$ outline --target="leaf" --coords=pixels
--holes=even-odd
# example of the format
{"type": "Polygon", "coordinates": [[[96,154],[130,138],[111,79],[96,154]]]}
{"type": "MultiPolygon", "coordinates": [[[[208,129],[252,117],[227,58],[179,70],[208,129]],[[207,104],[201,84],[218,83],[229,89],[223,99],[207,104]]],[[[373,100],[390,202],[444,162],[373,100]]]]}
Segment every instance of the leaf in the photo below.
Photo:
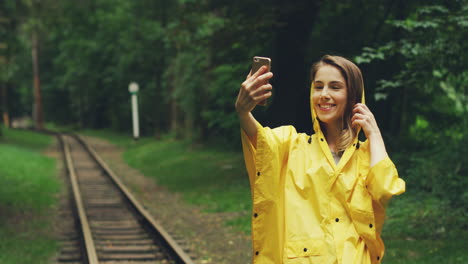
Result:
{"type": "Polygon", "coordinates": [[[378,92],[374,94],[374,97],[375,101],[379,101],[387,99],[388,95],[389,94],[383,93],[378,92]]]}

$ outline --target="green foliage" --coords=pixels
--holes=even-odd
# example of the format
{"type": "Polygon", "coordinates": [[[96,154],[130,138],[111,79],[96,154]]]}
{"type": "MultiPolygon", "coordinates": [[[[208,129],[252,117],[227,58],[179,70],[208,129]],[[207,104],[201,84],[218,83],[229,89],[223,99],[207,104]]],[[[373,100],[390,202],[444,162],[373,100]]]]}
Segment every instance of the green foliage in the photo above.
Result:
{"type": "MultiPolygon", "coordinates": [[[[424,142],[413,142],[413,144],[421,146],[427,146],[418,151],[409,152],[405,151],[392,155],[401,177],[405,179],[408,187],[413,197],[422,196],[410,204],[424,203],[428,208],[421,204],[414,207],[415,208],[420,208],[417,212],[432,213],[444,212],[440,215],[430,215],[427,217],[428,221],[421,228],[429,231],[442,228],[456,232],[457,229],[451,229],[450,226],[454,226],[466,228],[468,220],[468,212],[465,205],[468,203],[468,167],[466,163],[466,159],[468,152],[465,147],[468,143],[468,137],[461,132],[459,134],[455,131],[449,134],[455,134],[454,139],[447,135],[439,134],[435,137],[426,131],[425,140],[436,142],[435,146],[431,147],[427,147],[428,144],[424,142]],[[437,228],[428,228],[429,226],[442,225],[437,228]],[[431,208],[431,204],[438,208],[431,208]],[[438,219],[437,223],[433,219],[438,219]]],[[[415,225],[420,225],[423,220],[415,216],[415,225]]],[[[413,207],[407,206],[410,213],[413,207]]],[[[425,123],[422,126],[423,129],[429,124],[425,123]]],[[[422,235],[428,235],[423,232],[418,232],[422,235]]]]}
{"type": "MultiPolygon", "coordinates": [[[[52,76],[52,84],[59,88],[60,93],[50,94],[51,98],[48,107],[66,109],[67,116],[61,116],[58,121],[78,123],[80,127],[111,127],[117,130],[125,128],[130,124],[130,111],[128,85],[131,81],[138,81],[141,89],[140,95],[145,95],[154,99],[153,93],[147,91],[155,86],[154,77],[142,82],[142,76],[150,76],[154,73],[153,68],[163,55],[147,48],[162,46],[162,30],[160,22],[143,17],[134,21],[135,14],[134,5],[127,1],[99,1],[98,5],[94,8],[84,4],[79,5],[63,3],[63,8],[70,14],[56,25],[57,29],[51,37],[51,42],[59,43],[59,50],[51,50],[54,56],[54,71],[64,73],[52,76]],[[63,99],[57,100],[60,95],[63,99]]],[[[140,100],[145,103],[142,108],[146,110],[148,101],[140,100]]],[[[143,120],[147,120],[143,112],[143,120]]]]}
{"type": "Polygon", "coordinates": [[[462,122],[464,126],[468,127],[465,116],[467,112],[466,84],[468,73],[468,58],[465,51],[468,47],[465,40],[468,36],[468,6],[463,4],[464,0],[449,7],[438,5],[421,7],[402,20],[389,20],[388,24],[394,27],[400,36],[398,40],[391,41],[375,48],[366,47],[360,55],[354,59],[360,64],[373,63],[378,63],[378,61],[395,59],[399,62],[400,68],[391,78],[378,81],[374,96],[377,101],[389,98],[401,98],[393,104],[394,112],[400,109],[401,130],[404,136],[417,116],[422,116],[431,123],[438,123],[438,129],[448,129],[462,122]],[[416,100],[423,102],[418,104],[413,102],[416,100]],[[410,117],[407,112],[411,113],[410,117]]]}
{"type": "Polygon", "coordinates": [[[466,54],[468,33],[468,6],[462,1],[448,5],[439,5],[423,6],[416,9],[403,19],[391,19],[386,22],[394,28],[399,38],[373,48],[364,48],[361,54],[355,58],[359,64],[381,65],[383,60],[396,62],[399,67],[396,71],[386,75],[391,77],[377,81],[374,96],[375,101],[389,102],[392,118],[398,122],[389,131],[395,140],[391,145],[398,148],[398,152],[393,155],[401,176],[407,181],[407,186],[421,195],[431,195],[432,199],[425,198],[423,203],[413,208],[408,205],[409,225],[424,237],[431,236],[423,230],[448,230],[455,225],[466,229],[467,210],[464,204],[468,203],[467,158],[468,153],[465,147],[468,143],[465,131],[468,127],[468,103],[466,86],[468,73],[468,58],[466,54]],[[417,229],[422,223],[425,228],[417,229]],[[446,208],[451,212],[446,212],[441,208],[446,208]],[[441,214],[431,216],[432,212],[441,214]]]}
{"type": "MultiPolygon", "coordinates": [[[[237,89],[247,73],[250,57],[262,51],[263,42],[272,39],[271,26],[278,26],[275,17],[280,9],[242,1],[231,6],[209,1],[169,1],[165,0],[151,1],[99,0],[76,3],[62,2],[58,3],[46,1],[37,6],[28,0],[18,12],[21,22],[16,28],[18,48],[11,78],[14,82],[20,100],[14,104],[21,110],[14,115],[30,115],[32,104],[30,42],[27,31],[33,27],[40,28],[40,47],[41,77],[45,115],[49,120],[62,125],[73,125],[78,128],[110,128],[116,130],[131,130],[131,121],[129,95],[127,89],[129,82],[134,81],[140,84],[139,102],[141,131],[143,135],[164,133],[169,130],[176,135],[194,139],[218,136],[238,129],[232,109],[237,89]],[[43,10],[51,11],[52,16],[43,16],[43,10]],[[228,86],[219,80],[229,82],[228,86]]],[[[229,141],[234,145],[237,141],[229,141]]]]}
{"type": "Polygon", "coordinates": [[[223,137],[232,139],[231,143],[238,145],[240,141],[239,137],[240,133],[237,114],[234,108],[235,99],[238,93],[237,89],[229,89],[232,87],[236,87],[240,86],[239,81],[245,73],[245,65],[238,63],[240,64],[223,64],[213,69],[211,73],[212,79],[208,88],[208,98],[211,103],[209,105],[202,114],[205,120],[207,120],[208,127],[212,130],[214,134],[221,135],[225,135],[223,137]]]}
{"type": "MultiPolygon", "coordinates": [[[[238,88],[248,71],[249,61],[253,55],[271,55],[278,70],[279,87],[275,87],[280,97],[305,97],[300,82],[280,79],[291,74],[288,70],[301,71],[326,51],[351,56],[364,45],[394,36],[398,38],[376,47],[366,47],[356,61],[361,64],[378,63],[384,60],[402,66],[399,71],[377,83],[376,90],[371,87],[370,92],[377,100],[391,101],[392,113],[401,109],[415,114],[400,114],[386,123],[392,122],[391,132],[406,132],[414,121],[414,116],[419,115],[433,123],[437,119],[444,126],[453,121],[447,117],[457,116],[457,122],[466,110],[466,96],[455,96],[465,94],[466,60],[464,56],[467,19],[464,13],[466,6],[461,2],[424,7],[418,2],[394,5],[394,1],[383,3],[365,0],[359,8],[350,2],[310,5],[304,0],[292,5],[276,1],[268,1],[262,4],[244,0],[233,3],[225,1],[141,1],[109,0],[83,1],[78,3],[43,1],[39,4],[25,0],[16,5],[10,0],[2,12],[18,20],[11,30],[14,62],[1,72],[12,82],[11,100],[14,100],[15,116],[32,113],[30,38],[27,28],[40,28],[41,71],[45,116],[52,121],[63,124],[73,124],[80,128],[107,128],[130,131],[131,122],[128,84],[133,80],[140,84],[140,120],[142,133],[146,135],[168,131],[189,138],[207,138],[218,135],[237,135],[238,127],[232,105],[238,88]],[[302,12],[304,7],[313,7],[310,23],[297,30],[298,34],[310,34],[310,42],[291,47],[303,47],[304,63],[292,58],[278,56],[292,52],[281,46],[293,43],[282,39],[296,39],[289,32],[289,19],[302,12]],[[426,105],[409,103],[413,98],[430,103],[426,105]],[[298,67],[284,67],[293,59],[298,67]],[[455,107],[438,107],[453,102],[455,107]],[[362,11],[369,14],[354,19],[362,11]],[[290,83],[295,87],[285,87],[290,83]]],[[[288,120],[278,120],[283,113],[295,114],[295,106],[287,106],[288,110],[278,109],[280,99],[274,98],[271,111],[276,123],[281,124],[288,120]]],[[[380,75],[373,73],[370,80],[380,75]]]]}

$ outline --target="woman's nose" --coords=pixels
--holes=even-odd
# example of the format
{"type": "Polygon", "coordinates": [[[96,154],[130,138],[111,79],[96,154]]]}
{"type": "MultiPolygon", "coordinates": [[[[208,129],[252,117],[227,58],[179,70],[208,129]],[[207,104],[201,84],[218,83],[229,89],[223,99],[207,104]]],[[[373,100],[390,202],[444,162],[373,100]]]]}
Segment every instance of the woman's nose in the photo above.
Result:
{"type": "Polygon", "coordinates": [[[324,86],[324,87],[321,92],[320,96],[322,97],[329,98],[328,87],[329,86],[324,86]]]}

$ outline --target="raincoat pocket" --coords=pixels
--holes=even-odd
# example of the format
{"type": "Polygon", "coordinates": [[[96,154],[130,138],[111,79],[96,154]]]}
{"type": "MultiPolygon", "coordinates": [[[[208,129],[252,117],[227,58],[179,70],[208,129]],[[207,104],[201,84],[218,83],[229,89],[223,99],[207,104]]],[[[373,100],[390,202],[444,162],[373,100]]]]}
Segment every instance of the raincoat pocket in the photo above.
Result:
{"type": "Polygon", "coordinates": [[[288,258],[290,259],[303,257],[324,255],[326,250],[325,244],[323,240],[315,239],[307,239],[309,240],[289,241],[286,244],[286,253],[288,258]]]}
{"type": "Polygon", "coordinates": [[[348,197],[348,201],[351,211],[357,212],[360,214],[373,216],[372,197],[367,189],[367,187],[363,178],[359,177],[352,191],[348,197]]]}
{"type": "Polygon", "coordinates": [[[379,259],[383,254],[384,246],[377,232],[377,228],[372,203],[372,198],[362,178],[358,178],[358,180],[349,202],[349,213],[358,234],[365,242],[365,244],[370,253],[372,260],[379,259]]]}
{"type": "Polygon", "coordinates": [[[349,205],[349,213],[352,219],[354,225],[358,233],[362,236],[369,238],[375,238],[375,220],[373,208],[372,203],[372,197],[366,187],[364,180],[360,177],[359,177],[354,187],[354,189],[350,197],[348,197],[349,205]]]}

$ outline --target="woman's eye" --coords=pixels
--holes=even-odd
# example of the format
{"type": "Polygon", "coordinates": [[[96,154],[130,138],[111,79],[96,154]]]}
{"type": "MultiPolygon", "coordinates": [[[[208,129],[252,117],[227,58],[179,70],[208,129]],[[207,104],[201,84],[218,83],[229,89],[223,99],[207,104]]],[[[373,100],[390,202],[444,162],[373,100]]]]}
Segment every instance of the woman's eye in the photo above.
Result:
{"type": "Polygon", "coordinates": [[[315,89],[323,89],[323,87],[319,86],[315,86],[315,89]]]}
{"type": "Polygon", "coordinates": [[[332,89],[337,90],[341,88],[337,86],[332,86],[332,89]]]}

